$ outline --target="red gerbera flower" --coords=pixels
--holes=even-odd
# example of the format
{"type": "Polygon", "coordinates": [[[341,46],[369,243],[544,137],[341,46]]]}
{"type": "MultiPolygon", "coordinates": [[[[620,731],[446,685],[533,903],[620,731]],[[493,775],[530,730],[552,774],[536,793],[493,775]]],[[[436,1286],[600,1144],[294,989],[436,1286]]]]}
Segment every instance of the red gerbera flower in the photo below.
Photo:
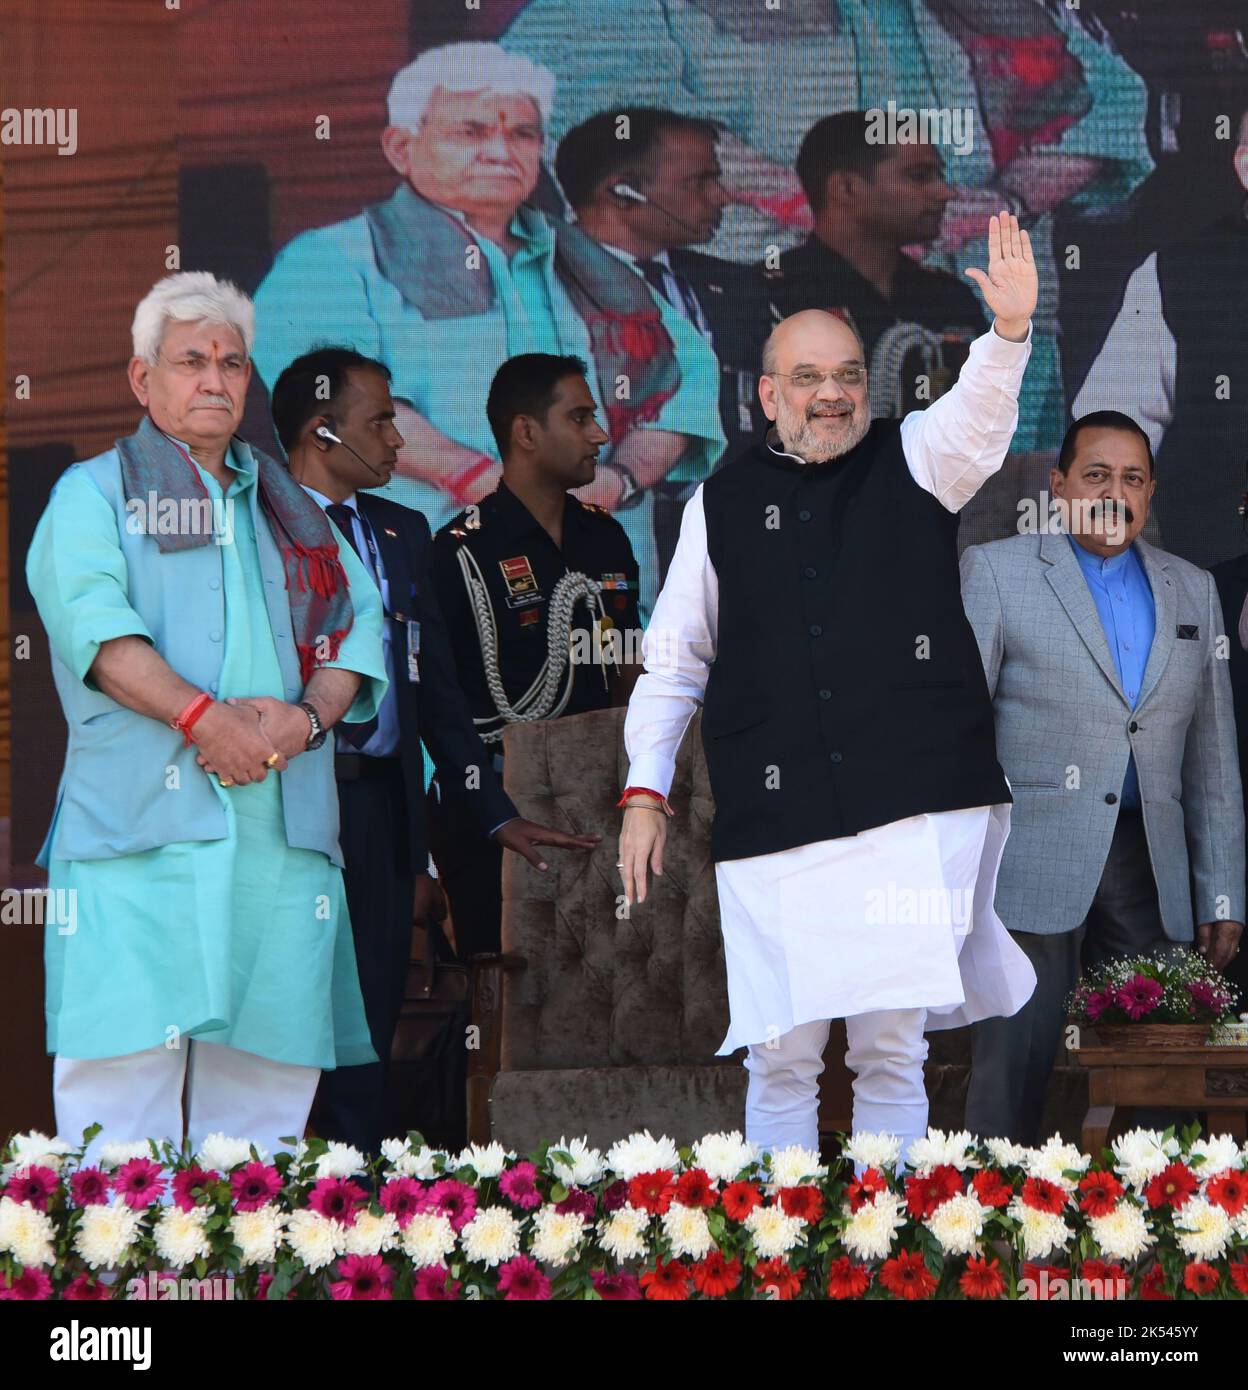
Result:
{"type": "Polygon", "coordinates": [[[858,1299],[865,1293],[871,1282],[871,1272],[864,1266],[854,1264],[848,1256],[841,1256],[832,1262],[828,1269],[827,1280],[827,1296],[832,1299],[858,1299]]]}
{"type": "Polygon", "coordinates": [[[325,1218],[337,1220],[348,1226],[354,1225],[358,1208],[367,1200],[367,1195],[359,1185],[350,1179],[340,1178],[322,1178],[315,1183],[309,1195],[308,1202],[309,1207],[325,1218]]]}
{"type": "Polygon", "coordinates": [[[722,1251],[714,1249],[692,1266],[692,1277],[696,1291],[708,1297],[722,1297],[739,1285],[741,1274],[741,1263],[739,1259],[726,1260],[722,1251]]]}
{"type": "Polygon", "coordinates": [[[1216,1290],[1219,1280],[1218,1272],[1206,1261],[1193,1261],[1187,1265],[1184,1274],[1184,1287],[1198,1295],[1209,1295],[1216,1290]]]}
{"type": "Polygon", "coordinates": [[[1066,1286],[1068,1297],[1069,1283],[1069,1271],[1055,1265],[1026,1261],[1023,1267],[1023,1279],[1031,1283],[1035,1291],[1035,1301],[1050,1301],[1056,1297],[1056,1287],[1060,1284],[1066,1286]]]}
{"type": "Polygon", "coordinates": [[[160,1164],[146,1158],[135,1157],[120,1165],[114,1178],[114,1189],[127,1205],[133,1209],[143,1208],[156,1201],[163,1195],[167,1184],[160,1164]]]}
{"type": "Polygon", "coordinates": [[[1206,1195],[1209,1201],[1221,1207],[1233,1218],[1241,1213],[1248,1202],[1248,1175],[1239,1170],[1229,1170],[1210,1179],[1206,1186],[1206,1195]]]}
{"type": "Polygon", "coordinates": [[[1144,1276],[1140,1279],[1138,1288],[1139,1296],[1142,1301],[1172,1301],[1172,1296],[1165,1291],[1165,1277],[1162,1268],[1158,1265],[1153,1265],[1144,1276]]]}
{"type": "Polygon", "coordinates": [[[503,1294],[505,1301],[538,1301],[550,1299],[551,1294],[551,1282],[532,1258],[518,1254],[502,1264],[499,1269],[498,1291],[503,1294]]]}
{"type": "Polygon", "coordinates": [[[1080,1206],[1084,1213],[1090,1217],[1100,1217],[1108,1215],[1114,1208],[1124,1190],[1122,1185],[1112,1172],[1100,1170],[1091,1170],[1079,1182],[1078,1189],[1081,1194],[1080,1206]]]}
{"type": "Polygon", "coordinates": [[[938,1203],[930,1176],[912,1175],[905,1178],[905,1191],[907,1208],[911,1216],[918,1220],[925,1220],[933,1214],[938,1203]]]}
{"type": "Polygon", "coordinates": [[[637,1175],[629,1182],[628,1197],[630,1203],[653,1214],[662,1215],[669,1209],[677,1188],[670,1170],[658,1170],[637,1175]]]}
{"type": "Polygon", "coordinates": [[[923,1255],[920,1251],[902,1251],[897,1255],[885,1261],[879,1273],[880,1283],[893,1295],[909,1301],[930,1298],[936,1290],[937,1282],[926,1267],[923,1255]]]}
{"type": "Polygon", "coordinates": [[[678,1259],[666,1263],[659,1257],[653,1270],[648,1270],[642,1273],[639,1281],[644,1290],[646,1299],[661,1301],[683,1301],[689,1298],[688,1286],[691,1276],[690,1268],[678,1259]]]}
{"type": "Polygon", "coordinates": [[[1172,1162],[1149,1182],[1144,1191],[1150,1208],[1168,1206],[1178,1211],[1198,1189],[1199,1183],[1191,1169],[1181,1162],[1172,1162]]]}
{"type": "Polygon", "coordinates": [[[679,1204],[689,1207],[709,1208],[716,1204],[716,1188],[714,1183],[706,1172],[698,1167],[684,1172],[676,1183],[675,1199],[679,1204]]]}
{"type": "Polygon", "coordinates": [[[174,1204],[183,1211],[192,1210],[196,1205],[196,1197],[199,1192],[213,1183],[220,1180],[220,1174],[213,1170],[204,1170],[195,1164],[174,1174],[172,1182],[172,1191],[174,1204]]]}
{"type": "Polygon", "coordinates": [[[600,1269],[591,1271],[591,1281],[595,1290],[604,1301],[620,1301],[641,1300],[642,1294],[637,1279],[627,1272],[612,1273],[600,1269]]]}
{"type": "Polygon", "coordinates": [[[723,1191],[721,1199],[725,1214],[731,1220],[739,1222],[744,1220],[754,1208],[761,1204],[762,1198],[758,1188],[749,1182],[737,1181],[727,1185],[723,1191]]]}
{"type": "Polygon", "coordinates": [[[1248,1295],[1248,1256],[1232,1262],[1228,1265],[1228,1271],[1232,1285],[1240,1293],[1248,1295]]]}
{"type": "Polygon", "coordinates": [[[987,1300],[999,1298],[1005,1289],[1005,1279],[999,1268],[999,1260],[995,1258],[990,1261],[980,1256],[969,1256],[965,1269],[959,1279],[959,1285],[963,1293],[970,1299],[987,1300]]]}
{"type": "Polygon", "coordinates": [[[1008,1204],[1012,1196],[1012,1187],[997,1170],[985,1169],[976,1173],[971,1181],[971,1186],[978,1200],[982,1205],[995,1208],[1004,1207],[1008,1204]]]}
{"type": "Polygon", "coordinates": [[[754,1267],[754,1276],[757,1287],[768,1297],[773,1297],[781,1301],[792,1300],[800,1290],[805,1277],[805,1269],[797,1270],[790,1267],[787,1261],[780,1256],[758,1261],[754,1267]]]}
{"type": "Polygon", "coordinates": [[[41,1212],[46,1212],[51,1198],[55,1195],[59,1183],[55,1170],[43,1165],[28,1165],[16,1171],[3,1191],[3,1195],[18,1203],[28,1203],[41,1212]]]}
{"type": "Polygon", "coordinates": [[[1080,1269],[1079,1278],[1097,1286],[1095,1292],[1103,1299],[1118,1297],[1117,1291],[1120,1286],[1125,1287],[1127,1276],[1122,1265],[1093,1258],[1084,1261],[1080,1269]]]}
{"type": "Polygon", "coordinates": [[[389,1300],[395,1273],[379,1255],[347,1255],[338,1260],[336,1270],[338,1278],[330,1284],[332,1298],[336,1300],[366,1300],[370,1301],[389,1300]]]}
{"type": "Polygon", "coordinates": [[[256,1160],[251,1160],[230,1174],[230,1183],[235,1209],[240,1212],[256,1211],[266,1205],[280,1192],[282,1185],[281,1177],[276,1168],[256,1160]]]}
{"type": "Polygon", "coordinates": [[[1061,1215],[1066,1205],[1067,1199],[1065,1192],[1060,1186],[1044,1179],[1028,1176],[1023,1185],[1021,1196],[1024,1205],[1049,1214],[1061,1215]]]}
{"type": "Polygon", "coordinates": [[[818,1222],[823,1215],[824,1207],[824,1197],[817,1187],[810,1185],[801,1185],[779,1189],[779,1202],[786,1215],[802,1219],[811,1224],[818,1222]]]}
{"type": "Polygon", "coordinates": [[[872,1201],[877,1194],[887,1190],[888,1185],[886,1177],[878,1168],[870,1167],[848,1184],[845,1195],[850,1205],[851,1212],[856,1212],[864,1205],[872,1201]]]}

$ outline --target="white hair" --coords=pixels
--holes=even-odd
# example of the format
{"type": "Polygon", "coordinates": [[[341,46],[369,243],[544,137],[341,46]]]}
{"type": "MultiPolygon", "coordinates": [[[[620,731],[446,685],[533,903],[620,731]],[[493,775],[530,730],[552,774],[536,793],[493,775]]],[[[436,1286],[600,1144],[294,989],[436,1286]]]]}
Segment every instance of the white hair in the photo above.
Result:
{"type": "Polygon", "coordinates": [[[387,98],[389,124],[414,131],[418,128],[434,90],[440,88],[452,92],[487,90],[507,94],[518,93],[532,98],[538,107],[544,129],[548,125],[553,103],[556,79],[548,69],[519,54],[510,53],[496,43],[463,42],[443,46],[426,51],[394,76],[387,98]]]}
{"type": "Polygon", "coordinates": [[[250,298],[232,282],[221,280],[205,270],[171,274],[159,281],[137,306],[132,324],[133,355],[155,366],[168,321],[219,323],[234,329],[242,339],[249,357],[254,340],[254,306],[250,298]]]}

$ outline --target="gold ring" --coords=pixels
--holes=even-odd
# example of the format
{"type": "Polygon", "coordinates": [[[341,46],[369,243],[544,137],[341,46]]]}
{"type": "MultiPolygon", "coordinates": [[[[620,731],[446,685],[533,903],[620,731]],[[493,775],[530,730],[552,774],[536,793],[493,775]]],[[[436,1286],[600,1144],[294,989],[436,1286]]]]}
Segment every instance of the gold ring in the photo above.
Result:
{"type": "Polygon", "coordinates": [[[229,788],[235,785],[233,779],[225,778],[219,778],[219,784],[223,787],[229,788]]]}
{"type": "Polygon", "coordinates": [[[281,755],[276,751],[265,759],[265,765],[270,768],[275,767],[281,755]]]}

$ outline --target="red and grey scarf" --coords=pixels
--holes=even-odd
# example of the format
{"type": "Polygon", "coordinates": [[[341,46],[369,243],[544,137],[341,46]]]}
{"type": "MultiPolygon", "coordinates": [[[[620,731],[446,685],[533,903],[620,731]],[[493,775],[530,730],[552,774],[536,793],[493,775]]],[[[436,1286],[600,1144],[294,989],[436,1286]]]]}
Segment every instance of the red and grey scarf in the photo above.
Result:
{"type": "MultiPolygon", "coordinates": [[[[347,579],[329,523],[319,506],[276,461],[254,448],[260,509],[283,558],[289,605],[301,676],[305,683],[316,667],[337,659],[341,642],[351,630],[354,617],[347,579]]],[[[195,465],[183,448],[145,416],[135,434],[116,441],[126,503],[138,498],[140,514],[170,498],[177,506],[176,515],[182,515],[182,501],[205,502],[209,495],[195,465]]],[[[213,536],[207,528],[177,529],[167,534],[153,524],[147,532],[163,554],[211,544],[213,536]]]]}

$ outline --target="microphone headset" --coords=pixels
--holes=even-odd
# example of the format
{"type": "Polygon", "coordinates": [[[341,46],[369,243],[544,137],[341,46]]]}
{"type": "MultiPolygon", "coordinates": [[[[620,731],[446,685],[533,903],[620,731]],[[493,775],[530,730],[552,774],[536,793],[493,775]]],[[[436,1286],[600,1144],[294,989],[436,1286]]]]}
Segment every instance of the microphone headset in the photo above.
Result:
{"type": "Polygon", "coordinates": [[[688,222],[670,209],[637,190],[626,182],[617,182],[610,190],[613,195],[624,200],[655,207],[659,211],[663,213],[692,235],[703,238],[703,229],[688,222]]]}
{"type": "Polygon", "coordinates": [[[338,444],[345,448],[383,482],[388,480],[386,472],[377,467],[361,456],[357,451],[324,425],[316,427],[313,433],[318,437],[332,443],[338,444]]]}

